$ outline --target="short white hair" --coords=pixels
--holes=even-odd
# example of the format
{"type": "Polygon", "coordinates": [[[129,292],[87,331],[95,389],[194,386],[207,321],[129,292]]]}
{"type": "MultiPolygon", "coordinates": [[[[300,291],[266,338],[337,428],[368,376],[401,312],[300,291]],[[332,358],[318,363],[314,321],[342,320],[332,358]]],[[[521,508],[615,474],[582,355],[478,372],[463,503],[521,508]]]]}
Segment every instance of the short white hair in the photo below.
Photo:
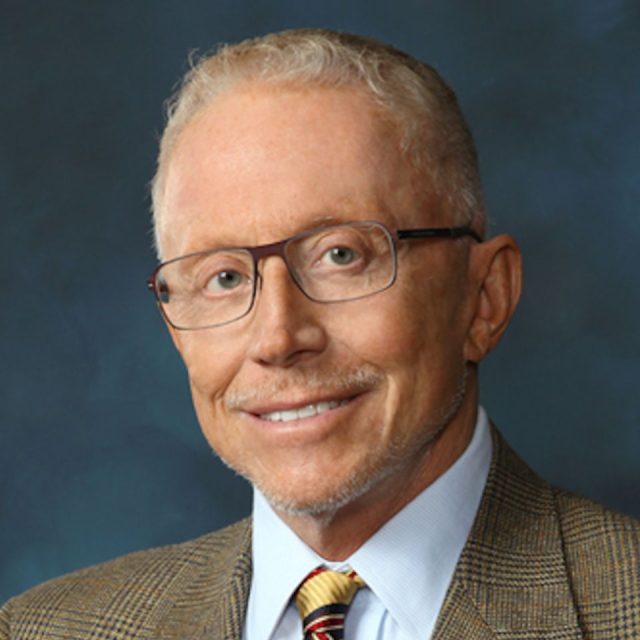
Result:
{"type": "Polygon", "coordinates": [[[425,188],[432,190],[457,224],[470,224],[480,233],[484,233],[485,217],[476,148],[453,91],[433,68],[405,53],[371,38],[321,29],[296,29],[222,46],[214,53],[193,62],[175,94],[167,103],[167,122],[161,138],[156,172],[151,189],[156,248],[159,251],[159,228],[167,167],[171,153],[180,134],[191,119],[218,96],[241,84],[254,83],[280,85],[331,87],[352,87],[364,90],[398,128],[401,150],[412,165],[427,177],[425,188]]]}

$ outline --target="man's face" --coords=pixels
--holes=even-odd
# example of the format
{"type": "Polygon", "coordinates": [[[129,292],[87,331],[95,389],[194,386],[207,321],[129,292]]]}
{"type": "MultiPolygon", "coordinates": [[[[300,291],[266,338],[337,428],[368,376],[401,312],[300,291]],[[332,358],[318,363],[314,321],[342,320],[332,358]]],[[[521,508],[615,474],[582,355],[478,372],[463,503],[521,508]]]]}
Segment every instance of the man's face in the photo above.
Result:
{"type": "MultiPolygon", "coordinates": [[[[218,454],[231,466],[254,482],[277,508],[314,513],[345,504],[385,483],[398,486],[425,460],[428,440],[457,406],[464,383],[463,346],[469,326],[466,299],[468,262],[465,242],[439,241],[400,242],[397,281],[390,289],[365,299],[325,305],[309,300],[297,289],[280,257],[270,256],[260,263],[261,282],[254,307],[246,317],[225,326],[197,331],[171,331],[187,367],[195,408],[205,436],[218,454]],[[284,412],[287,420],[274,420],[274,412],[284,412]]],[[[352,89],[277,89],[252,86],[223,95],[192,120],[178,139],[168,169],[160,239],[165,259],[218,246],[242,246],[270,243],[325,223],[377,219],[391,228],[451,225],[451,221],[426,194],[424,179],[409,168],[399,153],[396,130],[382,120],[366,96],[352,89]]]]}

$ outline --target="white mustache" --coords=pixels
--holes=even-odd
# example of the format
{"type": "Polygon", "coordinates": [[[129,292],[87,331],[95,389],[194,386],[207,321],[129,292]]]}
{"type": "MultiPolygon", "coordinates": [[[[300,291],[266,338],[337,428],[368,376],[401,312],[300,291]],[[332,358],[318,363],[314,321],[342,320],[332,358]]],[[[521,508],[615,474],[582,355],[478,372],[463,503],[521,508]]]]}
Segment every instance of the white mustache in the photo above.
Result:
{"type": "Polygon", "coordinates": [[[383,382],[384,378],[383,374],[369,364],[352,371],[327,373],[316,371],[297,371],[289,373],[286,378],[274,379],[267,378],[247,389],[231,389],[225,394],[224,401],[226,410],[236,410],[252,404],[259,404],[277,397],[282,397],[290,393],[298,393],[302,390],[307,391],[320,391],[326,395],[338,394],[345,391],[357,393],[376,387],[383,382]]]}

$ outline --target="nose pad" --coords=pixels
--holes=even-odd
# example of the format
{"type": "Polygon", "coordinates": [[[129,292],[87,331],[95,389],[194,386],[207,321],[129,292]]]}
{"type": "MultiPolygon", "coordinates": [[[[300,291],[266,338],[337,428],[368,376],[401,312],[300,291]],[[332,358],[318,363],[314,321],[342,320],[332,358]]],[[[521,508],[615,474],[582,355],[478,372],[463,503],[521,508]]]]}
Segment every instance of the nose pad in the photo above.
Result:
{"type": "Polygon", "coordinates": [[[264,280],[260,269],[260,265],[257,265],[255,271],[255,278],[256,280],[254,288],[254,303],[257,296],[259,292],[261,292],[264,280]]]}

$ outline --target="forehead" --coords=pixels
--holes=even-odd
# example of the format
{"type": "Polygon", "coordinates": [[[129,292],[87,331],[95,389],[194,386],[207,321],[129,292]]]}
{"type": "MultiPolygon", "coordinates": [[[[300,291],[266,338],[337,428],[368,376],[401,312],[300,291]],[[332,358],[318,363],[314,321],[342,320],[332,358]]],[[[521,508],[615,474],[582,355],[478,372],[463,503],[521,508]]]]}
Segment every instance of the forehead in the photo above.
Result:
{"type": "Polygon", "coordinates": [[[274,88],[250,86],[221,96],[192,119],[179,136],[169,161],[160,234],[165,258],[219,244],[257,244],[274,241],[313,225],[317,221],[375,218],[394,225],[396,217],[415,207],[417,177],[401,154],[396,129],[365,94],[354,89],[274,88]]]}

